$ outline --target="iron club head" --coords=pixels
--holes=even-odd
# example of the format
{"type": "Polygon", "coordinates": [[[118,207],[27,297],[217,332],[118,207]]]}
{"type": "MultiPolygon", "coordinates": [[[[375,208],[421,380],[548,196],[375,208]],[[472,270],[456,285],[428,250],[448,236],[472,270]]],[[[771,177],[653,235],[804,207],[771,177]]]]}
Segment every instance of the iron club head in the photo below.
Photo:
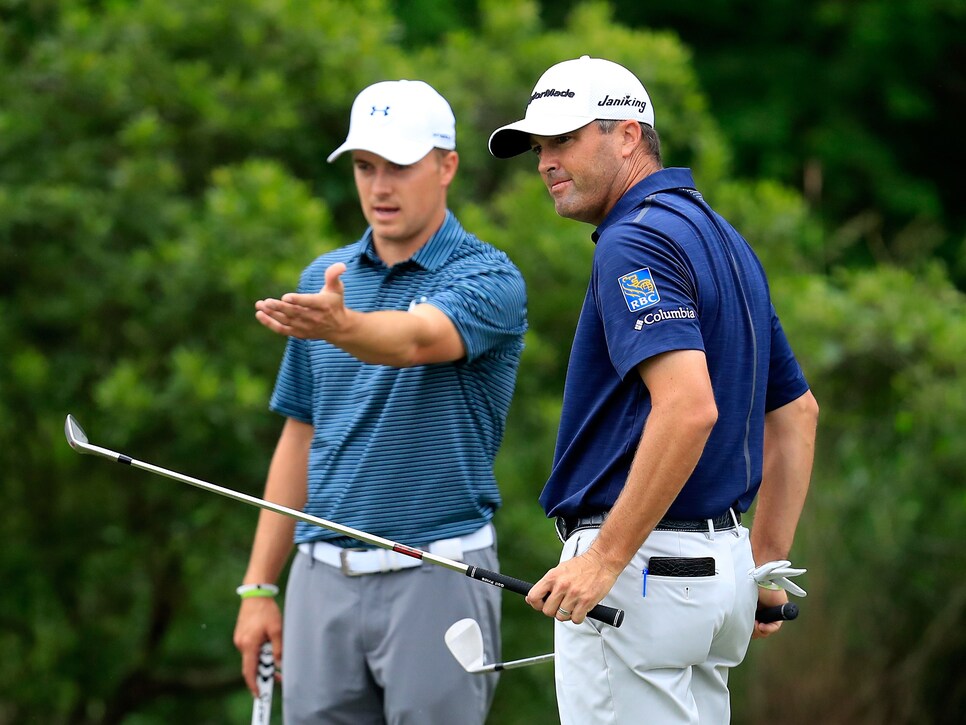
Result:
{"type": "Polygon", "coordinates": [[[481,628],[477,621],[471,618],[467,618],[458,621],[449,627],[444,636],[444,640],[452,655],[469,674],[481,674],[495,672],[554,661],[554,653],[552,653],[497,663],[485,664],[484,644],[481,628]]]}
{"type": "Polygon", "coordinates": [[[454,657],[466,671],[472,673],[480,671],[484,662],[484,644],[481,630],[477,621],[471,618],[465,618],[456,622],[448,628],[444,636],[445,643],[454,657]]]}
{"type": "Polygon", "coordinates": [[[88,439],[85,433],[74,417],[68,413],[65,423],[65,435],[70,446],[76,451],[83,453],[88,453],[89,443],[88,439]]]}
{"type": "Polygon", "coordinates": [[[65,434],[68,442],[75,451],[82,454],[90,454],[100,456],[115,462],[130,464],[132,459],[119,453],[89,443],[88,439],[85,433],[74,417],[68,413],[65,423],[65,434]]]}

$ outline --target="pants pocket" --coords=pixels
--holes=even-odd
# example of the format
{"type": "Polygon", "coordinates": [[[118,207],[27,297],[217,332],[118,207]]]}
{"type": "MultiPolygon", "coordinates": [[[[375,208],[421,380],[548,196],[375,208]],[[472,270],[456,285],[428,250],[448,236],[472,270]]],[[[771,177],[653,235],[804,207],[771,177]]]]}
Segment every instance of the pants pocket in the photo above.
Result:
{"type": "Polygon", "coordinates": [[[685,667],[702,662],[707,658],[716,627],[720,619],[720,583],[716,576],[663,576],[648,574],[646,589],[638,614],[642,645],[648,649],[643,654],[643,663],[648,667],[685,667]]]}

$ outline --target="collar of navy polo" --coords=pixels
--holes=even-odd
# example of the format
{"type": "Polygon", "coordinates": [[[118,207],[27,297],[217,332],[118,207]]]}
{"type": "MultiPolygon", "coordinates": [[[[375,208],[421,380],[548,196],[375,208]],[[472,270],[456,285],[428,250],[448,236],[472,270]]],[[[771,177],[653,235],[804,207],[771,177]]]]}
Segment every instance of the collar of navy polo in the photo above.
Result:
{"type": "Polygon", "coordinates": [[[629,189],[611,210],[600,225],[595,230],[591,238],[595,244],[605,230],[639,206],[648,196],[665,191],[678,188],[696,188],[694,182],[691,170],[687,168],[665,168],[649,175],[629,189]]]}

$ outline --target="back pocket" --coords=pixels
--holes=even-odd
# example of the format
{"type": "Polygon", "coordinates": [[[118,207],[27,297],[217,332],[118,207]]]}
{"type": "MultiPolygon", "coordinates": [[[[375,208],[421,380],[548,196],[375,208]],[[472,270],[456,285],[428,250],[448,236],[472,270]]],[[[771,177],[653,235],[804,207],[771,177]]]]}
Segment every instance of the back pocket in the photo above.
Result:
{"type": "Polygon", "coordinates": [[[706,577],[715,575],[715,561],[713,557],[656,557],[649,558],[648,569],[648,575],[653,576],[676,577],[706,577]]]}

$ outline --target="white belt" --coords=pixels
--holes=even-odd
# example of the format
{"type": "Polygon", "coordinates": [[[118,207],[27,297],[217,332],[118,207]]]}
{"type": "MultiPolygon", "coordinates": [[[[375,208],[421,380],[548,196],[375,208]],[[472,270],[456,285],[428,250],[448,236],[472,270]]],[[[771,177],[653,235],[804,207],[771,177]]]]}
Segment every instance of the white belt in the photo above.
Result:
{"type": "MultiPolygon", "coordinates": [[[[385,549],[357,548],[341,548],[325,541],[318,541],[298,544],[298,550],[320,562],[339,568],[346,576],[358,576],[379,573],[387,573],[420,566],[423,560],[385,549]]],[[[492,546],[495,538],[492,524],[488,523],[476,531],[465,536],[435,541],[421,549],[435,555],[458,561],[462,560],[464,553],[486,548],[492,546]]]]}

